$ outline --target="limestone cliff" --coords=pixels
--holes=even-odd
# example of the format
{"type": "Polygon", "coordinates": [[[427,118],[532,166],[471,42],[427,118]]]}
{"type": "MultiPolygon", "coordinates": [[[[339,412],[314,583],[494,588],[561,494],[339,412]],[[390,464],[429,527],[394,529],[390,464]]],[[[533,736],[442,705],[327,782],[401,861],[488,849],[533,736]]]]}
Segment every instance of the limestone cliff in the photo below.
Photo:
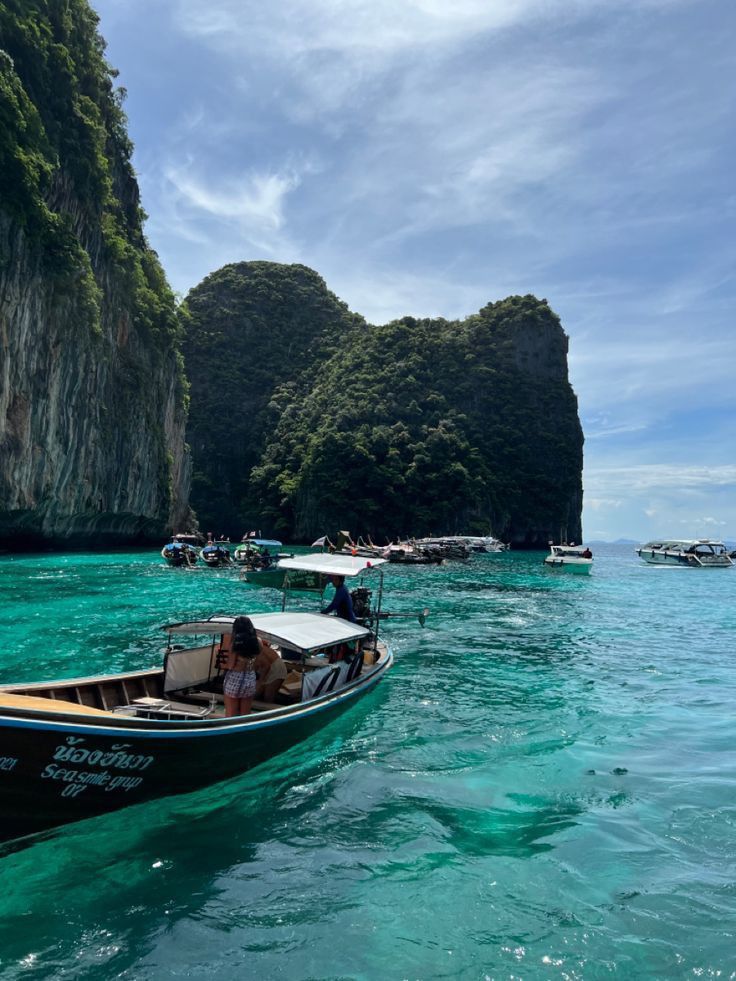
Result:
{"type": "Polygon", "coordinates": [[[195,506],[211,531],[233,535],[258,527],[289,541],[306,541],[341,527],[379,540],[404,534],[492,533],[521,547],[544,547],[549,539],[581,539],[583,436],[567,371],[567,337],[548,303],[531,296],[506,298],[461,321],[403,319],[375,328],[347,310],[311,269],[267,263],[243,263],[215,272],[188,297],[192,321],[185,342],[186,363],[193,381],[189,437],[193,450],[195,506]]]}
{"type": "Polygon", "coordinates": [[[159,539],[171,529],[189,521],[188,496],[190,465],[185,448],[186,384],[178,351],[180,328],[174,298],[142,233],[142,215],[121,105],[122,94],[114,90],[93,14],[84,0],[16,0],[0,6],[0,540],[7,543],[107,544],[159,539]]]}

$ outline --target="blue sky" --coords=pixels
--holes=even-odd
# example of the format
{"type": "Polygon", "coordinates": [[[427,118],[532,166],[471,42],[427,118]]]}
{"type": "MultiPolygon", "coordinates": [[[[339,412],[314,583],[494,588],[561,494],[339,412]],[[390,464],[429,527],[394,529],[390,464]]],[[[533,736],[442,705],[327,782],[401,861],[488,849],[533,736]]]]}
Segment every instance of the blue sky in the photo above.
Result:
{"type": "Polygon", "coordinates": [[[736,537],[736,380],[735,289],[736,3],[727,0],[383,0],[96,0],[110,61],[120,71],[149,235],[175,290],[182,294],[227,262],[255,259],[303,263],[317,270],[348,306],[376,324],[404,315],[459,318],[509,294],[529,292],[548,299],[570,337],[570,369],[586,437],[584,530],[587,538],[736,537]]]}

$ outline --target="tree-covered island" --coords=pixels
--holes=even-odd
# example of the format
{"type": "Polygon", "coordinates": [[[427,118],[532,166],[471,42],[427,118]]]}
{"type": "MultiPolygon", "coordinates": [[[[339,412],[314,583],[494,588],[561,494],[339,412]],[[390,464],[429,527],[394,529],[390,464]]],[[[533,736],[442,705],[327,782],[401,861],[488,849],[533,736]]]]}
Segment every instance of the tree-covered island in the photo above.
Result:
{"type": "Polygon", "coordinates": [[[404,535],[459,532],[492,533],[523,546],[544,545],[549,537],[580,539],[582,440],[576,400],[567,377],[567,337],[546,301],[519,295],[491,304],[461,321],[404,318],[381,326],[370,326],[335,297],[316,273],[304,266],[254,262],[227,265],[190,292],[184,350],[192,397],[188,433],[194,464],[192,503],[205,527],[233,535],[263,525],[287,541],[305,541],[341,526],[379,540],[404,535]]]}

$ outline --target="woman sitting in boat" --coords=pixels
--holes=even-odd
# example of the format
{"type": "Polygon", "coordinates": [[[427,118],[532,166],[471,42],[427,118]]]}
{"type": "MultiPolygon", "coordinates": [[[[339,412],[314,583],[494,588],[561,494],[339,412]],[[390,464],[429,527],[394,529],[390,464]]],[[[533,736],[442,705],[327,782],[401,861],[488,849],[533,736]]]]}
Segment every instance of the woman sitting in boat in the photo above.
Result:
{"type": "Polygon", "coordinates": [[[220,654],[224,656],[224,666],[226,670],[223,683],[223,692],[226,716],[246,715],[250,712],[256,689],[255,661],[262,649],[251,620],[247,617],[237,617],[233,623],[232,632],[229,636],[225,635],[220,647],[220,654]]]}
{"type": "Polygon", "coordinates": [[[255,693],[256,697],[268,702],[274,702],[276,695],[288,673],[288,669],[285,663],[276,650],[265,640],[260,640],[260,653],[256,659],[254,667],[257,675],[257,681],[255,693]]]}

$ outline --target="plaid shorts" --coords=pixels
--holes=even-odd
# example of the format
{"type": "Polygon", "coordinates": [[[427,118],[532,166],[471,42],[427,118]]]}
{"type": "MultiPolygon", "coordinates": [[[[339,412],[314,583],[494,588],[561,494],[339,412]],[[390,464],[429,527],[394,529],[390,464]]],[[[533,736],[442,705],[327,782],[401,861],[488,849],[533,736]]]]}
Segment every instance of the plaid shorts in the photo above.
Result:
{"type": "Polygon", "coordinates": [[[256,687],[256,676],[254,671],[240,671],[230,670],[226,673],[223,685],[223,693],[228,696],[234,698],[244,698],[254,696],[256,687]]]}

